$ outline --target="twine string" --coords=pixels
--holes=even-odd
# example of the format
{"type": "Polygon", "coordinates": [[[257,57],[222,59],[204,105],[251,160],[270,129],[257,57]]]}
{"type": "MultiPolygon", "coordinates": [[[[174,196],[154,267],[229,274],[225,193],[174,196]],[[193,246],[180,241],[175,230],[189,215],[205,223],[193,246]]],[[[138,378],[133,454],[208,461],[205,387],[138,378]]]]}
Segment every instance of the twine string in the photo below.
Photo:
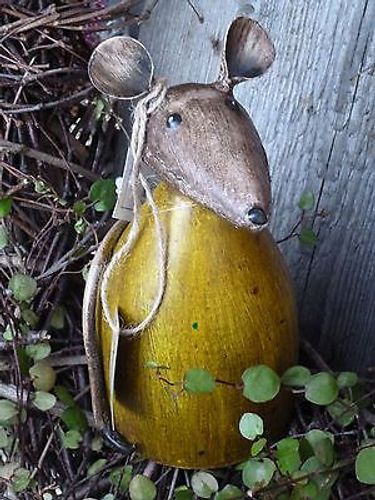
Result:
{"type": "Polygon", "coordinates": [[[134,121],[131,140],[131,146],[133,157],[132,171],[130,178],[133,200],[133,220],[125,242],[122,246],[112,257],[104,273],[100,293],[103,314],[112,332],[109,365],[109,399],[111,426],[115,428],[114,415],[114,406],[115,378],[118,348],[120,335],[128,337],[135,337],[143,332],[154,319],[162,302],[166,285],[166,242],[158,208],[155,204],[150,187],[146,179],[140,171],[141,160],[146,138],[146,130],[148,118],[160,105],[165,98],[166,90],[166,83],[158,80],[147,95],[137,103],[134,113],[134,121]],[[139,324],[121,328],[118,307],[112,312],[108,299],[108,293],[111,276],[120,268],[120,263],[130,255],[139,236],[140,224],[140,218],[139,214],[140,202],[139,188],[141,184],[145,192],[147,203],[150,205],[154,221],[158,244],[158,256],[159,276],[158,289],[152,305],[148,314],[139,324]]]}

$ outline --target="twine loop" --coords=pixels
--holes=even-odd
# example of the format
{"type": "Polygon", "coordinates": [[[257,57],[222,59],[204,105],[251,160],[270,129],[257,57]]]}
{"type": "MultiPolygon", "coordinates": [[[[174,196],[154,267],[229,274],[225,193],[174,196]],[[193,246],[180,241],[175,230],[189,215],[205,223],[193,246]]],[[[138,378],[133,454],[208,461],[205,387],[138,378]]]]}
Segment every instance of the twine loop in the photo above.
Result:
{"type": "Polygon", "coordinates": [[[135,337],[141,334],[151,323],[154,319],[162,302],[166,285],[166,240],[160,217],[159,211],[154,201],[151,189],[146,179],[140,170],[142,155],[146,139],[147,122],[150,115],[158,108],[165,98],[167,88],[164,81],[157,81],[147,95],[138,102],[134,111],[134,121],[130,145],[133,156],[133,161],[130,182],[133,199],[133,220],[125,243],[112,257],[103,275],[100,293],[101,302],[104,316],[112,332],[109,366],[109,392],[111,425],[114,430],[114,389],[118,347],[120,335],[127,337],[135,337]],[[111,276],[119,268],[121,261],[129,256],[138,238],[140,227],[139,209],[140,205],[139,186],[141,185],[145,192],[147,202],[150,206],[154,219],[158,242],[159,280],[157,292],[150,310],[146,317],[139,324],[121,327],[118,308],[112,313],[108,299],[108,293],[111,276]]]}

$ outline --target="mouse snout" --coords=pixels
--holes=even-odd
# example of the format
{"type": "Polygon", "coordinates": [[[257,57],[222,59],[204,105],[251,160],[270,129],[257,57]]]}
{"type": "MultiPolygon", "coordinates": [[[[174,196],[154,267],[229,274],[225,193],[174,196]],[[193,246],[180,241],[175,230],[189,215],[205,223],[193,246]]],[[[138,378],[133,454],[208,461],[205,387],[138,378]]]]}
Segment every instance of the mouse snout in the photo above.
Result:
{"type": "Polygon", "coordinates": [[[253,206],[255,207],[250,208],[247,213],[246,216],[247,220],[254,226],[260,229],[268,223],[268,218],[266,213],[263,208],[262,208],[258,206],[253,206]]]}

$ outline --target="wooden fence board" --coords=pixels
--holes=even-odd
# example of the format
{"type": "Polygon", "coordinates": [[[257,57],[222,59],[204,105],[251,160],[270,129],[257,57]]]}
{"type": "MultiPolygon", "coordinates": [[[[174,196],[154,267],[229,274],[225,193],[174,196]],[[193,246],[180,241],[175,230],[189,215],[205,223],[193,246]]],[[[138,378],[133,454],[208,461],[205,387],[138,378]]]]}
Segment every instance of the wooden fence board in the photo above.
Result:
{"type": "Polygon", "coordinates": [[[264,77],[240,85],[236,92],[238,99],[248,110],[263,140],[269,159],[273,185],[274,209],[272,230],[276,238],[286,236],[298,217],[297,201],[304,190],[313,190],[317,200],[317,213],[323,210],[328,216],[315,219],[314,228],[319,236],[319,245],[313,250],[302,249],[296,238],[281,245],[295,281],[300,309],[301,328],[306,336],[339,367],[362,367],[375,364],[375,341],[372,335],[375,329],[375,215],[374,190],[375,185],[374,154],[374,62],[375,48],[373,30],[375,15],[375,2],[368,0],[316,0],[312,1],[278,0],[244,2],[237,0],[194,0],[194,4],[204,18],[203,24],[186,0],[159,0],[149,21],[142,25],[139,36],[153,56],[158,75],[167,77],[170,84],[192,81],[208,82],[215,79],[218,71],[221,46],[226,27],[236,14],[246,11],[269,30],[277,49],[277,58],[272,68],[264,77]]]}

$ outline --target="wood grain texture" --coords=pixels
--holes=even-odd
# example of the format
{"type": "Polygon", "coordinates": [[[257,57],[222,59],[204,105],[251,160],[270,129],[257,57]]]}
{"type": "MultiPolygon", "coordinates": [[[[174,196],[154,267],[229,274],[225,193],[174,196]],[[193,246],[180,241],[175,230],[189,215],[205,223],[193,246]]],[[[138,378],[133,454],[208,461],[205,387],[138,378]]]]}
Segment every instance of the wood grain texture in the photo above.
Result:
{"type": "MultiPolygon", "coordinates": [[[[286,429],[292,408],[290,394],[285,392],[269,403],[254,405],[240,395],[235,387],[219,384],[211,394],[197,395],[181,392],[184,375],[190,368],[205,368],[216,378],[231,383],[240,383],[243,370],[257,364],[266,364],[281,374],[296,361],[298,346],[295,302],[290,279],[280,252],[267,230],[255,233],[243,228],[237,228],[221,217],[160,184],[155,191],[155,201],[159,209],[167,240],[168,265],[166,290],[157,316],[143,334],[134,339],[120,338],[115,387],[115,427],[143,456],[168,465],[190,468],[212,468],[242,461],[249,455],[249,442],[238,433],[238,421],[245,411],[255,411],[262,415],[271,434],[277,437],[286,429]],[[160,370],[160,379],[156,370],[145,367],[149,360],[170,368],[160,370]]],[[[131,255],[121,261],[110,279],[107,298],[112,311],[119,310],[127,325],[140,323],[152,306],[158,285],[158,253],[154,222],[149,206],[143,205],[141,214],[140,234],[131,255]]],[[[97,331],[101,342],[107,388],[110,345],[112,333],[97,302],[97,331]]],[[[116,250],[125,244],[128,228],[117,241],[116,250]]],[[[109,241],[101,250],[105,255],[111,248],[109,241]]]]}
{"type": "Polygon", "coordinates": [[[319,244],[314,251],[301,249],[296,239],[282,245],[297,287],[302,331],[336,366],[362,368],[374,364],[375,348],[373,333],[375,326],[375,276],[374,255],[375,251],[374,156],[374,94],[373,77],[375,48],[373,30],[375,2],[368,0],[316,0],[312,2],[288,0],[254,0],[250,3],[236,0],[193,0],[204,19],[203,24],[186,1],[179,0],[160,0],[150,20],[141,26],[140,37],[153,56],[156,74],[167,77],[170,84],[193,81],[206,82],[215,80],[219,70],[221,43],[230,20],[239,13],[247,12],[269,30],[275,44],[277,54],[275,63],[264,77],[240,85],[236,92],[237,97],[249,112],[263,140],[270,162],[274,199],[273,232],[277,239],[287,234],[298,217],[297,200],[305,189],[313,190],[317,198],[317,210],[327,211],[328,217],[316,220],[314,226],[319,236],[319,244]]]}

